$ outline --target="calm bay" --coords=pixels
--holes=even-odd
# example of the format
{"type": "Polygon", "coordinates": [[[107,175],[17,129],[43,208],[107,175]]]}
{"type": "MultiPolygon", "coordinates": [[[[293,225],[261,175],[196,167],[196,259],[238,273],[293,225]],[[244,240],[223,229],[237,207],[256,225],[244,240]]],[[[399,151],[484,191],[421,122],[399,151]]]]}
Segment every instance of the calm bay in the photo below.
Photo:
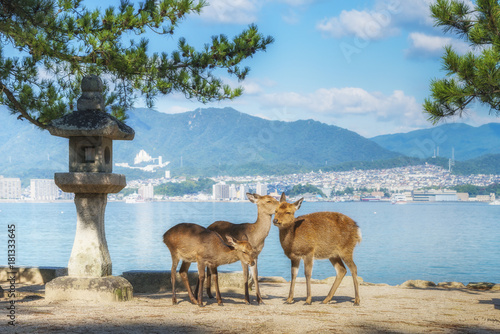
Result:
{"type": "MultiPolygon", "coordinates": [[[[422,279],[436,282],[455,281],[465,283],[483,281],[500,283],[500,207],[481,203],[460,203],[456,202],[391,204],[386,202],[305,202],[296,214],[303,214],[319,211],[335,211],[344,213],[354,219],[362,229],[363,241],[356,247],[354,258],[360,276],[367,282],[376,283],[400,284],[409,279],[422,279]]],[[[183,222],[191,222],[206,226],[217,220],[226,220],[237,223],[254,222],[257,214],[256,206],[249,202],[156,202],[129,204],[122,202],[109,202],[106,209],[106,236],[113,264],[113,274],[117,275],[130,270],[170,270],[170,255],[162,240],[163,233],[173,225],[183,222]]],[[[7,251],[8,225],[16,224],[16,266],[49,266],[66,267],[71,253],[76,226],[76,210],[73,203],[56,203],[0,203],[0,218],[4,231],[0,233],[0,244],[5,253],[0,264],[7,265],[7,251]]],[[[271,230],[259,259],[259,276],[281,276],[290,280],[290,261],[284,254],[279,241],[279,231],[274,225],[271,230]]],[[[313,278],[322,279],[336,274],[328,260],[316,260],[313,271],[313,278]]],[[[238,262],[230,265],[222,266],[219,270],[242,270],[238,262]]],[[[302,264],[298,276],[303,276],[302,264]]],[[[194,263],[190,270],[197,270],[194,263]]]]}

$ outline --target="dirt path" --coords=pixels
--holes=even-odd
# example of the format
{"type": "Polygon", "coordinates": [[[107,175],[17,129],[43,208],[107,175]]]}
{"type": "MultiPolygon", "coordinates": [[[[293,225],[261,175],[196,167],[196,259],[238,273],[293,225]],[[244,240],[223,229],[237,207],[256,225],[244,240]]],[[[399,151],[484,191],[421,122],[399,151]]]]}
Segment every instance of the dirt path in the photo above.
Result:
{"type": "MultiPolygon", "coordinates": [[[[243,303],[241,291],[227,290],[223,292],[224,306],[219,308],[215,300],[205,299],[206,307],[199,307],[190,303],[185,292],[179,292],[180,303],[174,307],[171,303],[171,293],[157,294],[136,294],[133,301],[113,304],[93,304],[78,302],[68,302],[48,303],[43,297],[43,290],[23,292],[24,298],[16,302],[16,326],[10,330],[17,333],[158,333],[312,333],[372,333],[376,332],[409,333],[479,333],[500,332],[500,291],[479,291],[464,289],[407,289],[393,286],[364,284],[360,286],[361,306],[353,307],[353,293],[352,281],[344,281],[330,304],[324,306],[321,302],[331,285],[323,284],[312,284],[313,305],[305,305],[305,284],[297,282],[295,301],[293,305],[285,305],[284,300],[288,293],[289,284],[261,283],[261,289],[265,296],[265,305],[247,305],[243,303]]],[[[6,314],[7,298],[0,301],[2,312],[6,314]]],[[[8,326],[6,316],[2,315],[2,326],[8,326]]]]}

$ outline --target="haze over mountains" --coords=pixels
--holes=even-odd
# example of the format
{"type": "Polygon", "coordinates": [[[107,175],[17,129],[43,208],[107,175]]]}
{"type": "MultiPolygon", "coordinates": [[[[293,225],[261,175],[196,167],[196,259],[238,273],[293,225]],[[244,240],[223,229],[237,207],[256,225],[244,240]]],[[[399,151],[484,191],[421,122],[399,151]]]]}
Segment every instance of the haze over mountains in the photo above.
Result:
{"type": "Polygon", "coordinates": [[[478,127],[474,127],[461,123],[452,123],[450,124],[444,124],[436,127],[404,133],[387,135],[383,135],[371,138],[376,143],[389,150],[408,156],[423,158],[430,157],[434,155],[451,158],[454,149],[454,158],[459,161],[463,161],[476,158],[488,154],[500,154],[500,123],[490,123],[478,127]]]}
{"type": "MultiPolygon", "coordinates": [[[[311,120],[302,120],[293,122],[271,121],[241,113],[231,108],[219,109],[209,108],[178,114],[166,114],[147,109],[137,109],[130,111],[127,123],[137,132],[134,141],[114,141],[114,163],[125,162],[132,164],[135,156],[142,149],[153,157],[162,156],[164,161],[170,161],[169,168],[175,176],[177,171],[192,172],[213,175],[229,172],[251,174],[319,169],[353,161],[370,161],[391,159],[407,155],[425,158],[432,156],[435,148],[439,146],[441,156],[451,155],[451,147],[455,147],[455,159],[463,160],[493,153],[500,153],[500,124],[490,124],[476,128],[461,124],[448,124],[425,130],[414,131],[406,134],[386,135],[368,139],[348,130],[311,120]]],[[[2,127],[0,135],[0,174],[9,177],[53,177],[53,172],[64,172],[68,170],[68,141],[63,138],[53,137],[46,131],[41,131],[25,121],[20,121],[8,113],[5,108],[0,108],[0,120],[2,127]]],[[[114,166],[114,171],[132,176],[131,171],[114,166]]]]}

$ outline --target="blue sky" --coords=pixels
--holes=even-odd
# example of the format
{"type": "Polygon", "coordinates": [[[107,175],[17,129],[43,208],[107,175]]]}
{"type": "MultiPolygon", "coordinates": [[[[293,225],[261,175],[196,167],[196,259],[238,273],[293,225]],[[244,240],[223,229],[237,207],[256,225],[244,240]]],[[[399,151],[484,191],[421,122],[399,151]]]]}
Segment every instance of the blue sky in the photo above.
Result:
{"type": "MultiPolygon", "coordinates": [[[[443,77],[441,58],[444,45],[451,44],[459,51],[467,51],[467,44],[451,35],[444,35],[440,28],[433,27],[428,8],[431,0],[355,0],[347,1],[325,0],[211,0],[201,15],[190,15],[179,27],[173,37],[151,36],[150,51],[172,52],[179,37],[184,36],[191,45],[200,47],[209,42],[212,35],[224,34],[231,37],[239,33],[251,23],[257,24],[261,33],[274,36],[275,41],[265,53],[259,53],[244,63],[252,68],[248,78],[240,84],[246,89],[244,95],[234,100],[203,104],[185,99],[183,95],[173,94],[158,98],[154,109],[167,113],[183,112],[205,107],[232,107],[242,112],[268,119],[290,121],[301,119],[312,119],[349,129],[367,137],[383,134],[409,131],[432,126],[422,112],[421,103],[429,94],[430,79],[443,77]]],[[[478,112],[471,110],[465,118],[447,121],[460,121],[476,126],[490,122],[499,122],[500,119],[483,110],[478,112]]],[[[102,1],[85,1],[90,7],[119,2],[110,0],[102,1]]],[[[220,73],[230,85],[238,85],[235,79],[220,73]]],[[[144,104],[139,101],[136,106],[140,108],[144,104]]]]}

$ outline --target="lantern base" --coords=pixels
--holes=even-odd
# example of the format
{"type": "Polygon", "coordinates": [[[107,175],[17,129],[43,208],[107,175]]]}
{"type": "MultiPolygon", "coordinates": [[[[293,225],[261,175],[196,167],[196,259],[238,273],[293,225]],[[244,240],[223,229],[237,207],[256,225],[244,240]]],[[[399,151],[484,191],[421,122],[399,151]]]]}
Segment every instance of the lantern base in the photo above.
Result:
{"type": "Polygon", "coordinates": [[[100,303],[127,301],[132,300],[133,296],[133,287],[124,277],[110,276],[95,278],[82,278],[65,276],[56,278],[46,284],[45,289],[45,298],[49,301],[72,301],[77,300],[81,301],[102,302],[100,303]]]}

